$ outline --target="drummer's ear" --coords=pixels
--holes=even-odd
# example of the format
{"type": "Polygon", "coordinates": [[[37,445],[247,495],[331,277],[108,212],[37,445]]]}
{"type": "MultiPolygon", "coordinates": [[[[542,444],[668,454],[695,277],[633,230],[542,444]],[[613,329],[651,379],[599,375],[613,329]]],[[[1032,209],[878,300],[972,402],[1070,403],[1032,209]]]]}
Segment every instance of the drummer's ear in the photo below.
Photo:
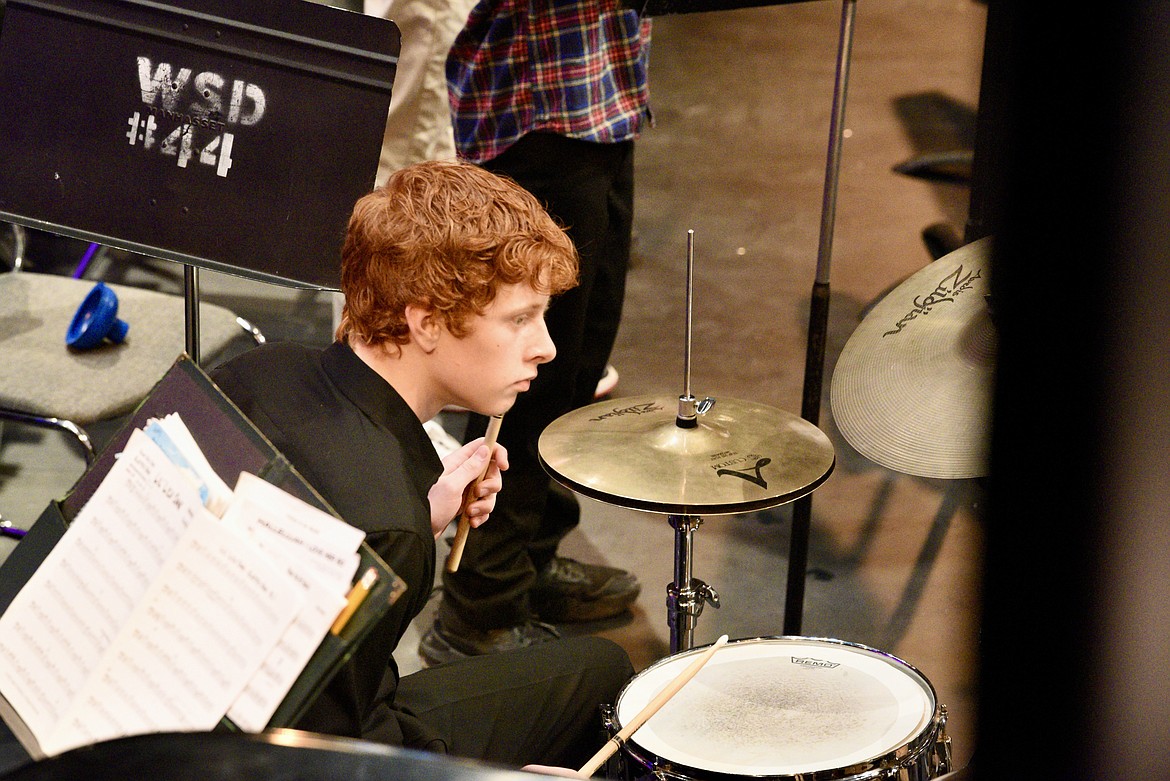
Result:
{"type": "Polygon", "coordinates": [[[420,305],[412,304],[406,306],[404,314],[406,322],[410,330],[411,340],[416,344],[426,353],[431,353],[436,348],[443,325],[431,308],[420,305]]]}

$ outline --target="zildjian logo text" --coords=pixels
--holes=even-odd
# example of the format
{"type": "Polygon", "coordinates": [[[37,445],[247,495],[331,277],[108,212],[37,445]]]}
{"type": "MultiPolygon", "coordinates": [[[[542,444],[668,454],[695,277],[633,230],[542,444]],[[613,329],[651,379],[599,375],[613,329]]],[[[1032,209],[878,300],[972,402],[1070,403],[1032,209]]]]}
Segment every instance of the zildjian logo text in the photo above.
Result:
{"type": "Polygon", "coordinates": [[[616,408],[611,411],[590,419],[591,422],[599,422],[608,418],[642,414],[658,411],[663,408],[660,404],[653,402],[638,404],[623,408],[616,408]]]}
{"type": "Polygon", "coordinates": [[[971,288],[975,280],[981,279],[981,271],[976,271],[964,273],[963,267],[959,266],[956,270],[940,281],[934,290],[926,296],[916,297],[914,301],[915,307],[897,322],[894,329],[883,333],[883,337],[900,333],[909,322],[920,316],[928,315],[935,306],[941,303],[954,302],[958,295],[971,288]]]}

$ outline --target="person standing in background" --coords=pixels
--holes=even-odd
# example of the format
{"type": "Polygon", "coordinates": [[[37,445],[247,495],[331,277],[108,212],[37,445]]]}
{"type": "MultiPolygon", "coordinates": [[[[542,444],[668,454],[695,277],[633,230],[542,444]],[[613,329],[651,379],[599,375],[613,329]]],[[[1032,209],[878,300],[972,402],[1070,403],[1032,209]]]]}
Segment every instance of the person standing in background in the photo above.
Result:
{"type": "Polygon", "coordinates": [[[362,7],[365,14],[391,20],[398,26],[401,36],[401,51],[395,76],[375,185],[381,186],[391,173],[411,164],[427,160],[452,160],[456,157],[445,69],[447,53],[464,24],[475,0],[364,0],[362,7]]]}
{"type": "MultiPolygon", "coordinates": [[[[632,240],[635,139],[650,122],[647,76],[650,22],[615,0],[479,0],[448,53],[447,80],[458,156],[514,180],[534,195],[566,229],[580,254],[580,286],[555,299],[546,318],[558,354],[510,411],[498,436],[510,454],[510,472],[489,524],[470,535],[457,573],[443,573],[443,595],[434,624],[420,640],[420,657],[428,665],[540,643],[558,636],[551,623],[599,620],[626,611],[641,591],[636,577],[618,568],[575,561],[557,554],[558,543],[579,523],[580,507],[575,496],[550,480],[540,464],[537,447],[540,432],[558,417],[593,400],[606,369],[620,321],[632,240]]],[[[471,415],[466,436],[477,437],[486,429],[486,417],[471,415]]]]}

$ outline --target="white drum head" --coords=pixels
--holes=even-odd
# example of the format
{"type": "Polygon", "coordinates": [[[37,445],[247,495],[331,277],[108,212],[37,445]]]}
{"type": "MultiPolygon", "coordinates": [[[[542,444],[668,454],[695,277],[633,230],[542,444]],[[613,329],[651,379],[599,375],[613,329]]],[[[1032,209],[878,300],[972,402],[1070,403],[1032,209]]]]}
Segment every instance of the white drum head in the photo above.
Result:
{"type": "MultiPolygon", "coordinates": [[[[905,663],[880,652],[843,642],[809,638],[771,638],[731,642],[716,653],[706,666],[632,736],[631,741],[660,759],[698,769],[733,775],[779,776],[841,768],[879,758],[909,742],[929,724],[935,712],[935,698],[930,684],[905,663]]],[[[636,676],[619,696],[614,712],[619,725],[630,723],[642,708],[688,665],[700,648],[662,660],[636,676]]]]}

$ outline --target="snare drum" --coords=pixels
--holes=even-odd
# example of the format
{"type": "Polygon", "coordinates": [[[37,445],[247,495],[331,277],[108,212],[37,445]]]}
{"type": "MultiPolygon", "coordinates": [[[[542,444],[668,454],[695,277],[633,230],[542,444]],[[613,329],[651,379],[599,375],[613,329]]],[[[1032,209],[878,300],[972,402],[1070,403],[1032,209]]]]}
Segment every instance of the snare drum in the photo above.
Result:
{"type": "MultiPolygon", "coordinates": [[[[826,781],[834,779],[925,781],[950,771],[950,745],[945,730],[946,708],[937,704],[933,687],[919,671],[891,655],[857,644],[824,638],[776,637],[732,641],[718,651],[697,675],[631,736],[622,749],[633,761],[662,778],[719,779],[731,777],[794,778],[803,781],[826,781]]],[[[615,735],[704,649],[696,648],[664,659],[636,675],[623,689],[607,715],[607,725],[615,735]]]]}

